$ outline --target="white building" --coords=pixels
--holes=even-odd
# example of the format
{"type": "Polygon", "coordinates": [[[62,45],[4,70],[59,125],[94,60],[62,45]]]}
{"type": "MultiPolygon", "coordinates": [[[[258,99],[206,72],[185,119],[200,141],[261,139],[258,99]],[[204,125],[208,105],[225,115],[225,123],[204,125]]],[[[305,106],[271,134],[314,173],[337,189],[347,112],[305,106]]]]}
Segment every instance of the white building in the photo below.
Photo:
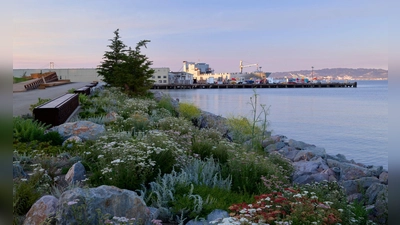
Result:
{"type": "Polygon", "coordinates": [[[168,84],[169,82],[169,75],[170,69],[167,67],[163,67],[159,68],[153,68],[155,72],[154,73],[151,79],[155,81],[154,84],[168,84]]]}

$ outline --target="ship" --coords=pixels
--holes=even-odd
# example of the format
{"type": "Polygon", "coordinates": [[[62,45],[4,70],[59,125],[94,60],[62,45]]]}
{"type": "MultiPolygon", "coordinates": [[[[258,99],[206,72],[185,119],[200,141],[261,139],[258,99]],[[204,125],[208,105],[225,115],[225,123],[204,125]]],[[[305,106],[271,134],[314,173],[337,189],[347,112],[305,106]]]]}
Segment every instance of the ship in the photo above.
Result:
{"type": "Polygon", "coordinates": [[[239,80],[248,81],[252,80],[255,81],[265,80],[272,74],[269,72],[265,72],[261,71],[261,67],[256,64],[243,65],[243,61],[240,60],[239,67],[239,72],[214,73],[213,69],[207,63],[199,62],[193,62],[183,61],[183,72],[193,74],[194,83],[230,83],[231,81],[235,81],[239,80]],[[256,66],[256,70],[252,72],[243,72],[243,68],[249,67],[256,66]]]}

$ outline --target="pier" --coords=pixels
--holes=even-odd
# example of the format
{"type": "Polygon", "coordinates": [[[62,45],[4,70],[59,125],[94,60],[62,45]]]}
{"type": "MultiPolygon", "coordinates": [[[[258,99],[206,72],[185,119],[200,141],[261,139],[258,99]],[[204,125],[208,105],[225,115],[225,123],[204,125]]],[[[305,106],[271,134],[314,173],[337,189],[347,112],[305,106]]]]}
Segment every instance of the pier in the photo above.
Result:
{"type": "Polygon", "coordinates": [[[239,88],[346,88],[350,87],[357,88],[357,82],[353,82],[345,83],[333,82],[335,83],[288,83],[266,84],[198,84],[200,83],[194,84],[156,84],[150,89],[218,89],[239,88]]]}

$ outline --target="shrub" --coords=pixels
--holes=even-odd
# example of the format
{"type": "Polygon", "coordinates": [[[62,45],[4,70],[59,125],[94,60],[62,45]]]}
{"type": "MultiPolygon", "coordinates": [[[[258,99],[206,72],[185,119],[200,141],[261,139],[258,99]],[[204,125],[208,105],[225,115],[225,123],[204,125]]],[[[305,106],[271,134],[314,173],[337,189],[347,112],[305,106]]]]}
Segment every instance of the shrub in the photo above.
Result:
{"type": "Polygon", "coordinates": [[[178,112],[180,117],[182,117],[188,120],[194,122],[192,123],[197,124],[197,118],[201,115],[201,111],[195,105],[191,103],[179,103],[178,112]]]}
{"type": "Polygon", "coordinates": [[[238,150],[230,152],[230,156],[227,163],[223,167],[223,175],[230,174],[232,177],[232,190],[241,193],[259,194],[264,193],[268,190],[264,184],[262,177],[266,177],[268,179],[279,180],[281,186],[290,184],[290,177],[292,170],[287,171],[281,166],[275,164],[267,157],[263,155],[256,152],[250,152],[240,149],[236,149],[238,150]]]}
{"type": "Polygon", "coordinates": [[[235,116],[228,118],[227,121],[228,128],[234,142],[238,143],[242,143],[246,141],[251,139],[252,131],[252,126],[249,120],[245,117],[233,117],[235,116]]]}
{"type": "Polygon", "coordinates": [[[48,142],[52,145],[61,146],[63,142],[64,141],[62,136],[56,131],[51,131],[46,133],[45,133],[42,140],[44,142],[48,142]]]}
{"type": "Polygon", "coordinates": [[[23,119],[19,117],[13,117],[13,137],[18,140],[22,142],[27,142],[35,140],[43,140],[44,136],[44,132],[50,127],[50,125],[46,125],[42,123],[32,119],[23,119]]]}
{"type": "Polygon", "coordinates": [[[175,107],[172,102],[170,96],[163,96],[159,101],[158,100],[157,107],[167,109],[173,116],[177,116],[178,114],[175,107]]]}
{"type": "Polygon", "coordinates": [[[34,174],[27,179],[24,178],[20,179],[14,179],[13,186],[13,215],[25,215],[29,210],[34,203],[43,195],[50,192],[50,185],[52,180],[44,171],[40,166],[34,169],[34,174]]]}
{"type": "Polygon", "coordinates": [[[213,157],[221,163],[226,163],[228,160],[228,148],[224,143],[220,143],[216,144],[206,140],[204,141],[197,141],[193,142],[192,147],[192,153],[195,154],[199,155],[201,159],[203,159],[213,157]]]}

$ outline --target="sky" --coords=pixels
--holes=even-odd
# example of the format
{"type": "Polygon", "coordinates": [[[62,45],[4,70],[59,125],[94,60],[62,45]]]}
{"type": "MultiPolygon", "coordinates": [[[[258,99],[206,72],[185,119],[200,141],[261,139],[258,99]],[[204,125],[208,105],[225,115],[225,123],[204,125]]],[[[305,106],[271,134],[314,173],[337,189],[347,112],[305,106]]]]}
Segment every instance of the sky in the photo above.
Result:
{"type": "MultiPolygon", "coordinates": [[[[13,69],[48,69],[52,61],[55,68],[94,68],[101,64],[104,52],[110,50],[107,46],[114,35],[114,31],[118,29],[123,43],[134,48],[139,40],[150,40],[146,48],[142,48],[142,53],[146,54],[153,63],[153,67],[168,67],[173,71],[181,71],[183,61],[208,63],[215,72],[239,72],[239,63],[241,59],[244,65],[258,64],[264,72],[279,72],[331,68],[365,68],[388,69],[388,24],[385,1],[368,0],[302,1],[239,0],[125,0],[84,0],[55,1],[51,0],[17,0],[13,5],[13,69]]],[[[256,67],[248,67],[243,71],[254,71],[256,67]]]]}

